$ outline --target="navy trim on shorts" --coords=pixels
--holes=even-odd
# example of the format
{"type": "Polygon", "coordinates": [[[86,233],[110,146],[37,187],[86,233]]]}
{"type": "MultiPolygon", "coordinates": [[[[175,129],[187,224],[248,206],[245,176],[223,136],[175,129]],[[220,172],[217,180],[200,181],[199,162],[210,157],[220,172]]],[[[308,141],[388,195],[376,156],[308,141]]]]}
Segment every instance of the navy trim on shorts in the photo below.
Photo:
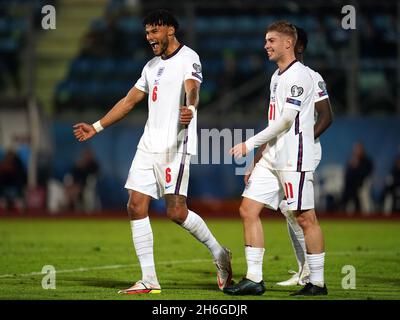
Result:
{"type": "Polygon", "coordinates": [[[175,190],[174,194],[179,196],[179,192],[181,184],[184,171],[185,161],[186,156],[187,152],[188,132],[188,125],[185,125],[185,130],[183,146],[183,152],[181,160],[179,172],[175,190]]]}
{"type": "Polygon", "coordinates": [[[302,200],[302,195],[304,184],[305,176],[305,172],[301,172],[301,175],[299,184],[298,201],[298,205],[297,210],[301,210],[302,200]]]}

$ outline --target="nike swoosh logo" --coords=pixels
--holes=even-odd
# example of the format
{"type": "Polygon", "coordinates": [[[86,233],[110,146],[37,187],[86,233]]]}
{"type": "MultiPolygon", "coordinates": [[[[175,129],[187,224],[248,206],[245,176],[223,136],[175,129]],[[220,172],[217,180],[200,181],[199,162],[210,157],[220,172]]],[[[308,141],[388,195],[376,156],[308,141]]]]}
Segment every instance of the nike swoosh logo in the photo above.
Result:
{"type": "Polygon", "coordinates": [[[296,202],[294,201],[290,202],[287,202],[288,205],[290,205],[296,202]]]}
{"type": "Polygon", "coordinates": [[[173,186],[171,185],[167,186],[164,188],[167,189],[173,186]]]}

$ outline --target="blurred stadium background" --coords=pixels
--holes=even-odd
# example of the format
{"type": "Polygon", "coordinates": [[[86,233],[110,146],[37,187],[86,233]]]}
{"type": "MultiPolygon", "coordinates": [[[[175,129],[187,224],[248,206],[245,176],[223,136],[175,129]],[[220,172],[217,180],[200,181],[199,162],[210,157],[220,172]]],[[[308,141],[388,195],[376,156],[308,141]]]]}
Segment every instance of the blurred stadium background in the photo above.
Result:
{"type": "MultiPolygon", "coordinates": [[[[159,7],[172,9],[181,25],[178,38],[199,53],[203,66],[204,82],[202,86],[198,128],[221,129],[252,128],[258,131],[266,126],[269,80],[276,66],[268,62],[263,47],[266,27],[275,20],[284,19],[304,28],[310,34],[305,63],[321,73],[326,81],[335,117],[332,125],[322,137],[323,158],[315,177],[317,209],[320,213],[393,216],[400,211],[400,2],[391,0],[381,1],[242,1],[227,0],[200,1],[80,0],[34,1],[13,0],[0,2],[0,215],[78,212],[92,213],[101,211],[124,212],[127,195],[123,187],[147,115],[146,102],[137,107],[126,119],[84,144],[75,142],[71,126],[77,122],[95,122],[128,91],[138,78],[145,63],[153,56],[146,41],[141,21],[147,11],[159,7]],[[350,3],[356,7],[356,30],[345,30],[341,27],[342,7],[350,3]],[[42,30],[43,6],[48,4],[56,7],[56,30],[42,30]]],[[[191,205],[198,208],[200,213],[235,216],[243,187],[242,176],[235,175],[235,164],[192,164],[189,191],[191,205]]],[[[153,210],[162,214],[164,205],[162,201],[153,203],[153,210]]],[[[214,146],[212,151],[223,154],[220,146],[214,146]]]]}

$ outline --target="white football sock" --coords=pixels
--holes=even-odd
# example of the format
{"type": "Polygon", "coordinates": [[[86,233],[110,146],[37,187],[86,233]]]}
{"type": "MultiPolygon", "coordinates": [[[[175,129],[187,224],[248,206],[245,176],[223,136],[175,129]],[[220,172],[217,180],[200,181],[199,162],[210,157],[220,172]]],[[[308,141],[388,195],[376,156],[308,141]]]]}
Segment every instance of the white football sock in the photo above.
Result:
{"type": "Polygon", "coordinates": [[[287,200],[282,200],[279,206],[282,213],[286,218],[287,222],[288,231],[296,257],[298,264],[298,269],[300,274],[303,269],[303,267],[309,269],[306,260],[306,247],[305,243],[304,234],[295,217],[293,213],[289,208],[287,204],[287,200]]]}
{"type": "Polygon", "coordinates": [[[310,282],[315,285],[322,287],[324,286],[324,262],[325,252],[318,254],[307,254],[307,259],[310,270],[310,282]]]}
{"type": "Polygon", "coordinates": [[[140,264],[142,272],[142,280],[146,280],[155,285],[159,284],[156,274],[155,267],[153,252],[153,236],[152,229],[150,223],[149,217],[145,217],[147,218],[136,220],[130,220],[131,225],[133,242],[140,264]]]}
{"type": "Polygon", "coordinates": [[[299,272],[300,274],[303,268],[307,263],[306,260],[306,256],[305,241],[303,232],[295,232],[288,220],[287,222],[288,230],[291,240],[294,251],[295,251],[296,259],[298,263],[299,272]]]}
{"type": "Polygon", "coordinates": [[[205,244],[210,251],[213,256],[215,260],[218,260],[220,256],[223,252],[223,248],[217,241],[208,228],[206,224],[202,218],[194,212],[188,209],[188,214],[186,220],[180,225],[185,229],[191,234],[199,241],[205,244]]]}
{"type": "Polygon", "coordinates": [[[246,278],[258,283],[259,282],[263,280],[263,258],[265,250],[264,248],[256,248],[248,246],[246,246],[245,249],[245,253],[247,264],[247,271],[246,278]]]}

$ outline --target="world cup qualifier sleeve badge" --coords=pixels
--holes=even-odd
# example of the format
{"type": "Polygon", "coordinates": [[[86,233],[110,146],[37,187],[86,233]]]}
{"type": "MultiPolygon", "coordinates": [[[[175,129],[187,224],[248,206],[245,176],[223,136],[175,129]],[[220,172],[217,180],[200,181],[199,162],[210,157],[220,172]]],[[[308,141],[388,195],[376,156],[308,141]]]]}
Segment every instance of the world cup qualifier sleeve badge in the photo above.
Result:
{"type": "Polygon", "coordinates": [[[192,64],[194,71],[193,73],[192,71],[192,76],[196,77],[197,78],[201,81],[202,81],[202,74],[201,76],[202,69],[200,64],[194,63],[193,62],[193,66],[192,64]]]}
{"type": "Polygon", "coordinates": [[[293,85],[291,88],[291,96],[293,97],[297,97],[303,94],[304,90],[301,86],[293,85]]]}
{"type": "Polygon", "coordinates": [[[319,81],[318,84],[318,86],[321,91],[318,92],[319,97],[325,96],[328,95],[327,89],[326,87],[326,83],[323,81],[319,81]]]}
{"type": "Polygon", "coordinates": [[[194,69],[196,73],[200,73],[202,72],[201,65],[197,64],[198,63],[193,63],[193,69],[194,69]]]}

